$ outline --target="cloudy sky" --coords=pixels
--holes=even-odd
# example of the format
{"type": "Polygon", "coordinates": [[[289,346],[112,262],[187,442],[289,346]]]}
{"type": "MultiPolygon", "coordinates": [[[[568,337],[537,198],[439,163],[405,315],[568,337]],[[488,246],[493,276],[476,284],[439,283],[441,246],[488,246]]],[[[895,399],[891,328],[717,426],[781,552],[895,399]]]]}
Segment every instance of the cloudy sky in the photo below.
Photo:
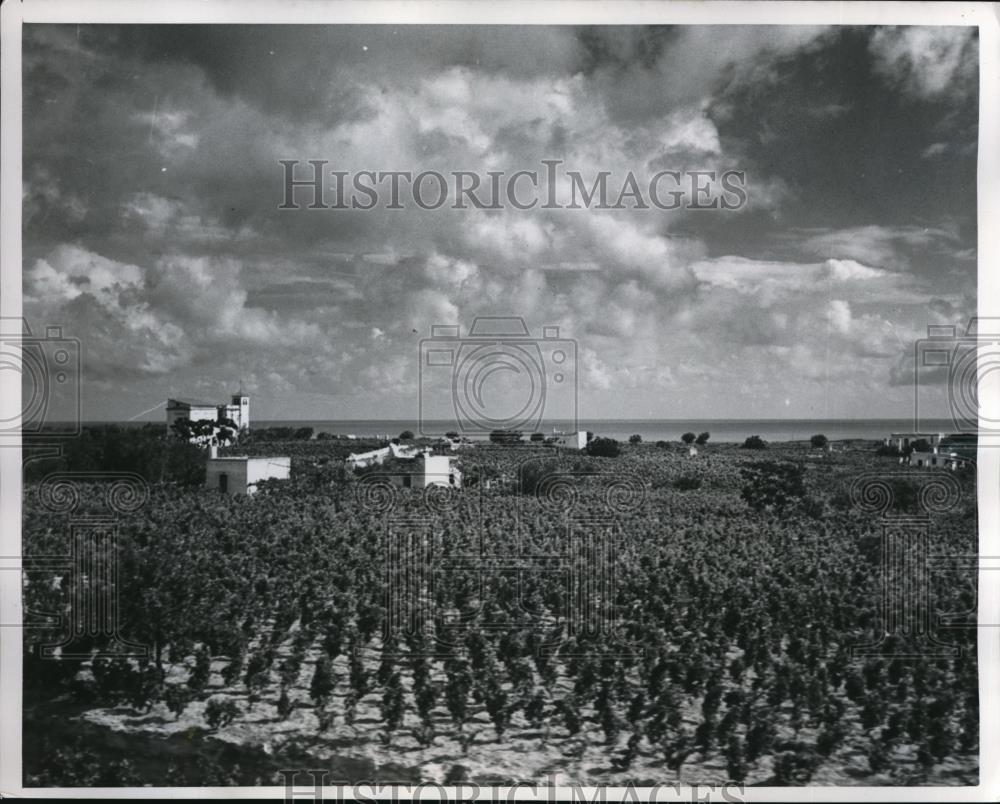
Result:
{"type": "Polygon", "coordinates": [[[551,324],[578,343],[579,413],[584,418],[893,417],[911,413],[912,343],[932,324],[962,324],[976,307],[977,38],[971,28],[627,27],[24,26],[24,308],[32,326],[58,323],[84,344],[84,418],[124,420],[175,396],[222,399],[244,382],[257,418],[415,418],[417,410],[419,343],[436,323],[468,326],[477,315],[522,315],[534,333],[551,324]],[[281,159],[324,159],[339,170],[532,170],[548,158],[587,175],[678,170],[746,170],[748,202],[741,210],[579,210],[282,210],[281,159]]]}

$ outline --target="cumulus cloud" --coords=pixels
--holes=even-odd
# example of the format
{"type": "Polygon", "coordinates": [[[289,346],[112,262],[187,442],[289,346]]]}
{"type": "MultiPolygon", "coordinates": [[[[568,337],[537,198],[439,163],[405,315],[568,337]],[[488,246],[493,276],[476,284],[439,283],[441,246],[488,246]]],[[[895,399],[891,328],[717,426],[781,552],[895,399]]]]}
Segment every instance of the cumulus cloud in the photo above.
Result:
{"type": "Polygon", "coordinates": [[[98,376],[161,375],[171,371],[257,347],[297,349],[319,335],[317,326],[292,318],[283,318],[246,304],[247,294],[241,282],[241,268],[236,261],[174,255],[158,259],[146,267],[121,263],[74,245],[61,245],[25,270],[25,308],[37,317],[64,324],[68,330],[80,335],[88,355],[88,368],[98,376]]]}

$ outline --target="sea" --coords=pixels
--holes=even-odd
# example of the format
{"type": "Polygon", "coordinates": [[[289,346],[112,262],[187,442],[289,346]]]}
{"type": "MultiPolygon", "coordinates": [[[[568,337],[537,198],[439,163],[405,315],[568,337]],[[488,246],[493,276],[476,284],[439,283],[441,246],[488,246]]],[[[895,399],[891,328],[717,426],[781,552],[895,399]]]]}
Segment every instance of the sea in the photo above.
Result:
{"type": "MultiPolygon", "coordinates": [[[[624,441],[637,434],[645,441],[678,441],[685,432],[709,432],[711,443],[741,443],[750,435],[757,435],[769,442],[805,441],[815,434],[822,434],[831,440],[858,439],[882,440],[893,432],[910,432],[916,429],[914,420],[910,419],[614,419],[568,421],[548,421],[537,431],[545,433],[587,430],[598,436],[624,441]]],[[[438,434],[459,429],[453,422],[445,421],[426,422],[423,429],[416,420],[316,420],[277,421],[255,420],[251,426],[262,427],[276,426],[313,427],[315,435],[324,432],[340,436],[371,437],[394,437],[403,432],[438,434]]],[[[920,432],[955,432],[955,423],[950,419],[920,421],[920,432]]]]}

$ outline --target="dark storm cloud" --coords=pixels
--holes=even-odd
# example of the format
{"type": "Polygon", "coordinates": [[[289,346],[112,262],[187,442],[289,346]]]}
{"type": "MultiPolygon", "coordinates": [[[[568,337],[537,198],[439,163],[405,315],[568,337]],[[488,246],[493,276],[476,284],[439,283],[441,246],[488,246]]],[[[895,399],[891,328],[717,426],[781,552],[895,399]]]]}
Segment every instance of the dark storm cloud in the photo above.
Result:
{"type": "Polygon", "coordinates": [[[436,69],[456,66],[519,77],[573,73],[585,53],[573,29],[529,26],[395,26],[347,25],[339,26],[169,25],[129,27],[97,34],[124,56],[140,58],[152,63],[176,62],[198,68],[221,95],[241,98],[268,111],[279,111],[296,119],[322,120],[328,122],[365,112],[364,100],[340,82],[361,77],[374,84],[407,82],[436,69]]]}

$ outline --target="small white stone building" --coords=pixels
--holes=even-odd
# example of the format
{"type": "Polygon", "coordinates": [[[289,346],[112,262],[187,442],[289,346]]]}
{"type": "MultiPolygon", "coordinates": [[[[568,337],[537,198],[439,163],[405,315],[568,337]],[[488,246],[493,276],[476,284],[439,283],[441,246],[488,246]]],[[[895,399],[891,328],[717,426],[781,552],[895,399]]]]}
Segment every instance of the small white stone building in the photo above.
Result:
{"type": "Polygon", "coordinates": [[[914,443],[921,440],[925,441],[932,447],[937,447],[945,436],[945,433],[933,433],[908,432],[904,433],[892,433],[882,442],[886,446],[895,446],[898,450],[902,451],[909,448],[914,443]]]}
{"type": "Polygon", "coordinates": [[[967,464],[974,463],[972,459],[955,452],[944,452],[937,445],[930,451],[912,451],[907,460],[909,466],[924,468],[942,467],[955,470],[967,464]]]}
{"type": "Polygon", "coordinates": [[[577,431],[572,433],[557,433],[553,435],[551,443],[555,446],[561,448],[566,448],[578,450],[582,450],[586,448],[587,444],[587,431],[577,431]]]}
{"type": "Polygon", "coordinates": [[[351,453],[345,461],[347,468],[353,470],[364,468],[374,465],[381,465],[390,455],[395,459],[412,460],[430,450],[421,451],[414,446],[391,443],[386,447],[362,453],[351,453]]]}
{"type": "Polygon", "coordinates": [[[457,457],[450,455],[441,455],[423,454],[421,463],[414,466],[415,471],[390,474],[388,479],[392,484],[402,488],[425,488],[431,486],[440,486],[458,489],[462,486],[462,472],[456,465],[457,457]]]}
{"type": "Polygon", "coordinates": [[[434,485],[445,486],[460,488],[462,484],[462,473],[455,464],[456,457],[448,455],[424,455],[423,487],[434,485]]]}
{"type": "Polygon", "coordinates": [[[234,456],[218,457],[213,447],[206,464],[206,487],[227,494],[252,494],[256,492],[258,484],[262,481],[272,479],[289,480],[291,471],[291,458],[283,456],[254,457],[246,456],[234,456]]]}

